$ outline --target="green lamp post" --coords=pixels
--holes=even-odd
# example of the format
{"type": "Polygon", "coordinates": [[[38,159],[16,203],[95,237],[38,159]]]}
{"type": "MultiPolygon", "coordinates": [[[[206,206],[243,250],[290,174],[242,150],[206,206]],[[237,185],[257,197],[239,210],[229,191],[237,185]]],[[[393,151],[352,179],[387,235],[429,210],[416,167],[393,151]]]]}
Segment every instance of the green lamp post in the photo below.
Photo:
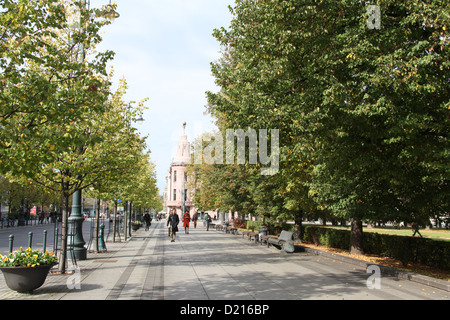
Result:
{"type": "MultiPolygon", "coordinates": [[[[87,260],[87,250],[84,246],[86,242],[84,241],[82,229],[84,220],[85,220],[82,214],[81,206],[82,202],[82,190],[78,189],[73,193],[72,200],[72,209],[70,217],[68,219],[69,228],[69,232],[68,245],[74,249],[71,251],[69,251],[68,257],[71,258],[70,254],[73,254],[76,260],[87,260]]],[[[113,8],[110,0],[110,4],[106,6],[105,10],[103,12],[102,17],[112,20],[116,19],[120,16],[113,8]]],[[[84,0],[84,6],[86,9],[90,9],[90,0],[84,0]]],[[[84,47],[83,49],[83,56],[84,54],[84,47]]]]}
{"type": "Polygon", "coordinates": [[[69,228],[68,236],[69,234],[68,245],[73,247],[73,251],[69,251],[69,259],[72,253],[77,260],[87,260],[87,249],[84,247],[85,243],[84,238],[83,240],[82,226],[85,219],[84,218],[81,211],[81,207],[82,191],[79,189],[74,192],[72,202],[72,209],[70,217],[68,218],[69,228]]]}

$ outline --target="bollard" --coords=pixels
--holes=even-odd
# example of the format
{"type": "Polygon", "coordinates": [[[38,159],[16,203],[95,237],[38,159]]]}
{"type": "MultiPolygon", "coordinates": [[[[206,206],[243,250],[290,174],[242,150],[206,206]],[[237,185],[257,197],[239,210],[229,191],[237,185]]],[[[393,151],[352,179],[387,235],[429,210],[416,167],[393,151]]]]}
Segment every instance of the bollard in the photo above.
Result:
{"type": "Polygon", "coordinates": [[[105,228],[104,224],[102,224],[98,227],[100,228],[98,239],[98,249],[100,252],[108,250],[106,248],[106,245],[104,239],[104,228],[105,228]]]}
{"type": "Polygon", "coordinates": [[[29,232],[28,237],[28,247],[31,249],[32,248],[32,244],[33,232],[29,232]]]}
{"type": "Polygon", "coordinates": [[[14,235],[10,235],[9,238],[9,252],[12,252],[13,250],[14,235]]]}
{"type": "Polygon", "coordinates": [[[59,232],[58,228],[55,228],[54,236],[53,251],[56,255],[57,251],[58,235],[58,230],[59,232]]]}
{"type": "Polygon", "coordinates": [[[44,254],[46,252],[47,238],[47,230],[44,230],[43,233],[43,250],[44,254]]]}

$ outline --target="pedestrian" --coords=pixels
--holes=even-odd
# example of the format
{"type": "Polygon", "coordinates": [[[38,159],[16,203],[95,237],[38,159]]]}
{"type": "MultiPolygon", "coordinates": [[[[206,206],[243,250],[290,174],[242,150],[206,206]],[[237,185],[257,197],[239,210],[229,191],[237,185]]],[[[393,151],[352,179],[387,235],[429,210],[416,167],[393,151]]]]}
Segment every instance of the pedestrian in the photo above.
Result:
{"type": "MultiPolygon", "coordinates": [[[[169,221],[171,215],[172,215],[174,210],[172,210],[174,209],[170,210],[168,215],[167,218],[167,226],[169,221]]],[[[171,234],[171,228],[172,227],[168,226],[168,235],[170,238],[171,234]]]]}
{"type": "Polygon", "coordinates": [[[194,223],[194,229],[196,229],[197,222],[198,218],[197,212],[195,212],[192,219],[194,223]]]}
{"type": "Polygon", "coordinates": [[[419,230],[419,224],[416,222],[414,222],[412,226],[412,228],[414,231],[413,236],[412,234],[413,238],[416,234],[417,232],[422,239],[422,236],[419,230]]]}
{"type": "Polygon", "coordinates": [[[209,231],[209,227],[211,222],[212,222],[211,218],[208,213],[206,213],[205,218],[206,230],[209,231]]]}
{"type": "Polygon", "coordinates": [[[145,211],[143,218],[145,223],[145,231],[148,231],[151,224],[151,218],[148,212],[149,211],[145,211]]]}
{"type": "Polygon", "coordinates": [[[179,217],[177,213],[174,210],[173,212],[169,217],[167,222],[167,226],[169,226],[169,228],[171,235],[171,242],[175,242],[176,232],[178,232],[179,217]]]}
{"type": "Polygon", "coordinates": [[[184,229],[185,227],[185,234],[189,234],[189,227],[191,218],[188,210],[185,210],[185,212],[182,218],[183,224],[184,229]]]}

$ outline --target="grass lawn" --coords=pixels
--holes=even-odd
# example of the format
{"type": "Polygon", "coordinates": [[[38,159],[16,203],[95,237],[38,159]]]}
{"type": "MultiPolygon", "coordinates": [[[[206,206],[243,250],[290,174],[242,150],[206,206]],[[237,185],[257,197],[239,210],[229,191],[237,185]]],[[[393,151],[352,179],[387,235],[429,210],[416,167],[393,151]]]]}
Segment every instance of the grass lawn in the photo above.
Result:
{"type": "MultiPolygon", "coordinates": [[[[403,236],[412,236],[414,231],[410,228],[393,228],[387,227],[379,228],[381,227],[368,228],[366,227],[362,230],[365,232],[374,232],[382,234],[387,234],[403,236]]],[[[439,240],[450,241],[450,230],[438,229],[420,229],[419,231],[421,235],[425,238],[429,238],[439,240]]],[[[329,228],[347,229],[350,230],[350,227],[330,226],[326,226],[329,228]]],[[[416,234],[417,238],[420,235],[416,234]]]]}

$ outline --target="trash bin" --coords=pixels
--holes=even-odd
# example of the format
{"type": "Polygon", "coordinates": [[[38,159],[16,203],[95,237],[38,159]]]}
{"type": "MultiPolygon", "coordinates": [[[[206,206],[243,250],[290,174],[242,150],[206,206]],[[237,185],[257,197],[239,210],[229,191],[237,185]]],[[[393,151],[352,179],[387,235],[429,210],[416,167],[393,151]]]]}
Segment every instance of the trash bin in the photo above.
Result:
{"type": "Polygon", "coordinates": [[[264,225],[263,225],[259,227],[259,236],[267,236],[268,232],[268,227],[264,225]]]}

